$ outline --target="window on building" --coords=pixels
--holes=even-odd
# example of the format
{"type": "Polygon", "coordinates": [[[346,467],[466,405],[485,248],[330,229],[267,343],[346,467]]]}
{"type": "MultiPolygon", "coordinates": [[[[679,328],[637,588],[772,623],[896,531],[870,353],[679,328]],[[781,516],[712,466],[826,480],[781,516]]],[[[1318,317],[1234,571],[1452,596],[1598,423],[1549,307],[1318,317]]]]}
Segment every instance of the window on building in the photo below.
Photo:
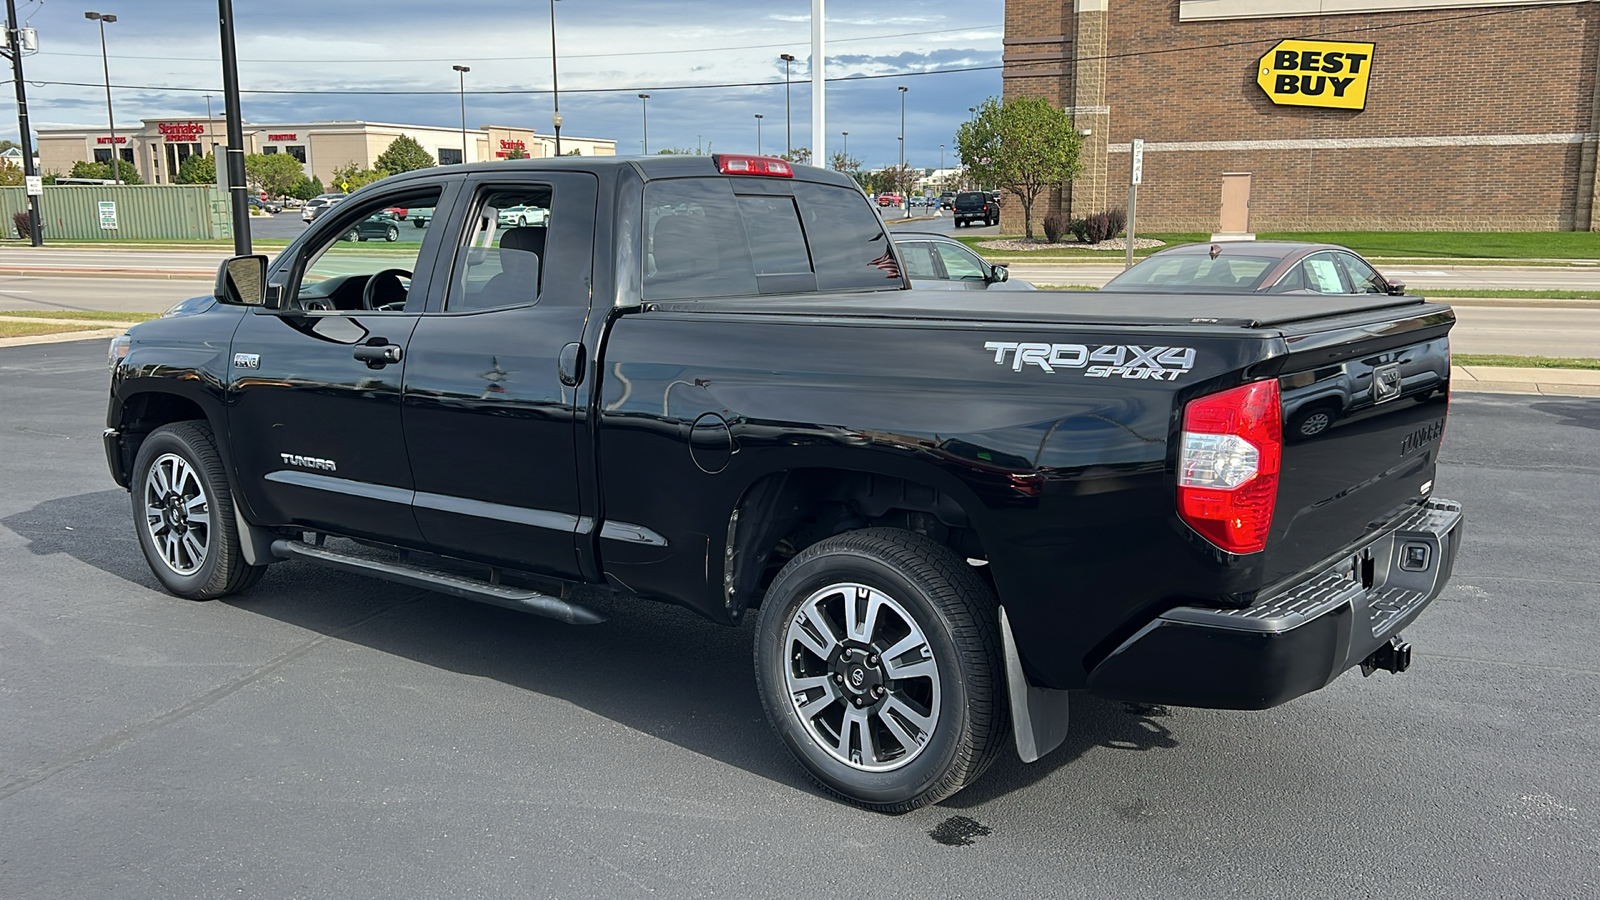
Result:
{"type": "Polygon", "coordinates": [[[94,162],[99,163],[109,163],[112,157],[110,148],[100,148],[96,147],[93,152],[94,158],[94,162]]]}
{"type": "Polygon", "coordinates": [[[293,157],[300,163],[305,164],[307,160],[305,145],[287,145],[284,149],[287,154],[293,157]]]}
{"type": "Polygon", "coordinates": [[[134,163],[134,152],[132,147],[123,147],[119,149],[121,158],[125,161],[131,164],[134,163]]]}
{"type": "Polygon", "coordinates": [[[463,161],[462,151],[458,148],[441,148],[438,152],[438,160],[441,165],[450,165],[461,164],[463,161]]]}
{"type": "Polygon", "coordinates": [[[263,148],[262,155],[275,155],[279,153],[280,149],[279,147],[270,145],[263,148]]]}

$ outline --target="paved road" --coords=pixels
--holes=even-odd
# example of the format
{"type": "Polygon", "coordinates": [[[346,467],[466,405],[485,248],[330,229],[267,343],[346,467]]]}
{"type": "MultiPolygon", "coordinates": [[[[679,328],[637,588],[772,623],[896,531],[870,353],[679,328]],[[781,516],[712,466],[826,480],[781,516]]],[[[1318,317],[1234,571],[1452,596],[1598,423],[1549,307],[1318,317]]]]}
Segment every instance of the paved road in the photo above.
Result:
{"type": "Polygon", "coordinates": [[[1456,398],[1438,490],[1469,504],[1466,547],[1452,587],[1406,635],[1418,648],[1407,676],[1349,674],[1326,690],[1264,713],[1137,707],[1079,696],[1067,745],[1032,767],[1005,756],[977,786],[942,805],[896,818],[864,813],[824,799],[808,784],[764,724],[752,685],[749,628],[726,630],[669,607],[616,605],[609,623],[588,630],[289,563],[275,568],[245,597],[191,604],[159,593],[133,542],[127,496],[107,481],[99,441],[105,384],[103,347],[98,342],[0,349],[0,557],[4,678],[0,708],[0,897],[31,898],[551,896],[797,896],[877,893],[945,897],[1581,897],[1600,893],[1600,575],[1591,512],[1600,506],[1600,402],[1481,396],[1456,398]],[[949,846],[929,836],[965,830],[970,844],[949,846]]]}
{"type": "MultiPolygon", "coordinates": [[[[1551,356],[1600,356],[1600,309],[1529,308],[1525,309],[1471,307],[1458,307],[1459,324],[1453,333],[1455,351],[1463,353],[1504,353],[1551,356]]],[[[85,309],[159,313],[183,298],[211,292],[212,280],[165,281],[133,278],[127,279],[52,277],[21,277],[0,275],[0,310],[25,309],[85,309]]]]}

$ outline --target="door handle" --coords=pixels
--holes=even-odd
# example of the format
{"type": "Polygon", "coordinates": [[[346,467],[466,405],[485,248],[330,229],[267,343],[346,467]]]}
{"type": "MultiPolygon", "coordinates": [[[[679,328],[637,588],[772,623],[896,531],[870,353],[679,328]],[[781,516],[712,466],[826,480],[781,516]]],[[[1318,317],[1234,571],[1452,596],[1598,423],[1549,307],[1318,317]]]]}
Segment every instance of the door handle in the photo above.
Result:
{"type": "Polygon", "coordinates": [[[403,349],[398,345],[388,344],[384,338],[373,338],[363,345],[359,345],[354,348],[353,355],[355,359],[366,363],[369,368],[378,369],[390,364],[399,362],[403,357],[403,349]]]}

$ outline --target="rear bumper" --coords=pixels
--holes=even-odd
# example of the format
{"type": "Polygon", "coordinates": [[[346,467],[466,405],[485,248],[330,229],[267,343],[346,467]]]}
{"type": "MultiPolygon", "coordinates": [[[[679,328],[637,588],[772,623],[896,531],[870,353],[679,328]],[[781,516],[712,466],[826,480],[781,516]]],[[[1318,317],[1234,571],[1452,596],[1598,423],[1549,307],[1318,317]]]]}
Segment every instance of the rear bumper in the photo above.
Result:
{"type": "Polygon", "coordinates": [[[1447,584],[1460,546],[1463,516],[1459,503],[1430,499],[1394,527],[1244,610],[1180,607],[1167,611],[1124,642],[1090,673],[1087,686],[1095,693],[1117,699],[1197,707],[1250,709],[1268,708],[1323,687],[1346,670],[1357,665],[1414,620],[1447,584]]]}

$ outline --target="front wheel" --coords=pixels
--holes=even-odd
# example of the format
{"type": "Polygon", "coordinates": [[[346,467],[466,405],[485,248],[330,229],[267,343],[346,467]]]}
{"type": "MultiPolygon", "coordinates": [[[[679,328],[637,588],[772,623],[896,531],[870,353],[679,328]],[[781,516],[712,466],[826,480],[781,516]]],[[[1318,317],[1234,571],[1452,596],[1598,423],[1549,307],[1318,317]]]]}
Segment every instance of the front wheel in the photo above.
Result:
{"type": "Polygon", "coordinates": [[[978,778],[994,760],[1006,736],[1007,717],[996,606],[991,592],[958,555],[924,537],[898,529],[876,528],[844,533],[812,545],[788,562],[767,592],[758,618],[755,653],[758,691],[769,720],[793,756],[826,791],[880,813],[903,813],[948,797],[978,778]]]}
{"type": "Polygon", "coordinates": [[[385,235],[385,240],[388,242],[394,242],[398,240],[399,234],[398,228],[392,225],[387,228],[385,235]]]}
{"type": "Polygon", "coordinates": [[[155,429],[141,444],[135,463],[131,494],[139,544],[154,575],[170,593],[193,600],[209,600],[246,589],[257,581],[266,567],[247,565],[239,542],[230,487],[210,428],[202,422],[180,422],[155,429]]]}

